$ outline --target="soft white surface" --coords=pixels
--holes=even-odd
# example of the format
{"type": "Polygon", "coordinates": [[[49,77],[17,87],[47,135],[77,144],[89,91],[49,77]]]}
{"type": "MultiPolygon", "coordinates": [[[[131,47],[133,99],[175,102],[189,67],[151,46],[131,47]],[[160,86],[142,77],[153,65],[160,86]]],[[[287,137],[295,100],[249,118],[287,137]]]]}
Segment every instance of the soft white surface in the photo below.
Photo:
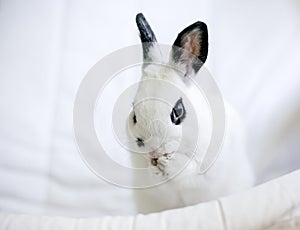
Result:
{"type": "Polygon", "coordinates": [[[300,205],[300,199],[298,192],[300,188],[300,183],[293,183],[300,180],[300,170],[257,187],[247,192],[206,203],[202,203],[194,206],[146,215],[140,215],[124,217],[114,217],[108,216],[100,218],[89,218],[85,219],[81,218],[76,219],[72,218],[20,215],[15,215],[7,213],[0,213],[0,229],[22,229],[26,226],[33,230],[38,229],[90,229],[121,230],[129,229],[133,230],[137,229],[150,230],[154,229],[163,230],[170,229],[174,230],[189,229],[223,229],[242,230],[275,229],[299,229],[300,225],[300,216],[295,215],[295,207],[300,205]],[[265,198],[268,193],[268,199],[265,198]]]}
{"type": "Polygon", "coordinates": [[[136,13],[143,12],[150,22],[160,42],[170,44],[184,27],[197,20],[207,21],[210,37],[210,51],[207,65],[218,83],[226,99],[241,112],[249,132],[249,154],[255,165],[259,182],[266,180],[299,168],[300,164],[299,150],[300,120],[300,70],[299,66],[300,54],[300,5],[298,0],[252,1],[173,1],[169,3],[158,1],[122,1],[116,2],[55,0],[51,1],[27,1],[1,0],[0,5],[0,180],[0,209],[4,211],[38,214],[77,216],[123,215],[134,213],[130,190],[122,189],[106,183],[94,176],[80,159],[72,132],[72,111],[75,94],[81,80],[92,65],[105,55],[119,48],[138,43],[139,39],[134,19],[136,13]]]}

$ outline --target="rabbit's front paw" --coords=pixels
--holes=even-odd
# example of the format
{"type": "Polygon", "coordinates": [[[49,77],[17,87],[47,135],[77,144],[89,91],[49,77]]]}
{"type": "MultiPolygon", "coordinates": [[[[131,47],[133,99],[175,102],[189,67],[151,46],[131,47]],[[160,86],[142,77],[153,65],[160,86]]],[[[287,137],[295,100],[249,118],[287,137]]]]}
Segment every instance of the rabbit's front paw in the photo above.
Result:
{"type": "Polygon", "coordinates": [[[170,174],[167,171],[167,167],[169,163],[169,161],[168,157],[164,156],[163,156],[156,158],[152,158],[151,161],[151,165],[150,167],[153,173],[158,176],[167,176],[170,174]]]}

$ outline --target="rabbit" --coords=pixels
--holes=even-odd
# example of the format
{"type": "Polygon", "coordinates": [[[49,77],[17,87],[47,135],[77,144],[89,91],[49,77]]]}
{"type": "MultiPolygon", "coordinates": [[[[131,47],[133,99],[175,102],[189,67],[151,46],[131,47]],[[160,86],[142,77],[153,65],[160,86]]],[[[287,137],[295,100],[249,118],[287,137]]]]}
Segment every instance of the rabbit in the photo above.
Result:
{"type": "Polygon", "coordinates": [[[218,157],[210,169],[203,174],[199,173],[199,166],[203,155],[207,150],[211,138],[213,122],[208,104],[200,93],[192,87],[186,79],[189,77],[194,78],[200,73],[208,54],[208,34],[207,25],[203,22],[198,21],[189,26],[179,33],[173,45],[169,55],[169,60],[165,61],[152,29],[142,13],[136,15],[136,21],[140,34],[143,50],[143,57],[142,74],[133,103],[132,110],[128,116],[127,125],[128,138],[132,144],[132,151],[144,154],[143,162],[133,160],[133,166],[142,165],[146,166],[151,177],[166,178],[176,174],[180,168],[184,169],[173,178],[157,186],[134,191],[137,209],[138,213],[148,213],[183,207],[219,198],[251,187],[254,183],[254,174],[246,154],[245,145],[245,135],[242,122],[234,109],[225,102],[226,122],[226,130],[223,144],[218,157]],[[193,143],[194,139],[192,133],[196,130],[199,134],[199,144],[192,158],[191,153],[194,147],[193,143]],[[191,118],[194,110],[199,124],[191,118]],[[187,131],[183,132],[183,127],[186,123],[187,131]],[[166,97],[172,105],[164,102],[166,97]],[[172,85],[168,90],[167,84],[172,85]]]}

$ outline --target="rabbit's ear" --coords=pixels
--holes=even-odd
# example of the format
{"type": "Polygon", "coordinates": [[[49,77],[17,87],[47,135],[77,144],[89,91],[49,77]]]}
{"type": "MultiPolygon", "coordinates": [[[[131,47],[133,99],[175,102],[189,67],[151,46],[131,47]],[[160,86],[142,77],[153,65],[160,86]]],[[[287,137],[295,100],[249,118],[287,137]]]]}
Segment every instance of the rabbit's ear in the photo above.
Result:
{"type": "Polygon", "coordinates": [[[143,47],[143,51],[144,61],[148,61],[151,62],[156,61],[160,61],[162,60],[161,55],[154,32],[152,30],[149,24],[142,13],[140,13],[136,15],[136,22],[140,33],[140,37],[143,47]]]}
{"type": "Polygon", "coordinates": [[[197,73],[206,60],[208,52],[208,36],[207,27],[205,23],[198,21],[184,29],[183,31],[179,33],[173,45],[170,58],[170,62],[176,65],[186,73],[186,74],[193,75],[197,73]]]}

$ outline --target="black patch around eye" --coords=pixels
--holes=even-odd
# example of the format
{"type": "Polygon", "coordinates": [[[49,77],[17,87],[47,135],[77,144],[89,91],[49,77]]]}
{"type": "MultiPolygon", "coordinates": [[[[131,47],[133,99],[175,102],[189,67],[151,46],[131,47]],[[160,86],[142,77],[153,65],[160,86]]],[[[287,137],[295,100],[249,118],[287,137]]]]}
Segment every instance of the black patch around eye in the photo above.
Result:
{"type": "Polygon", "coordinates": [[[185,119],[186,115],[186,111],[181,97],[176,103],[172,110],[171,114],[170,115],[172,123],[175,123],[173,124],[177,125],[181,124],[184,119],[185,119]]]}
{"type": "Polygon", "coordinates": [[[137,137],[136,142],[139,148],[140,147],[144,146],[144,140],[140,138],[138,138],[137,137]]]}
{"type": "Polygon", "coordinates": [[[136,124],[137,123],[136,114],[134,112],[133,119],[133,123],[136,124]]]}

